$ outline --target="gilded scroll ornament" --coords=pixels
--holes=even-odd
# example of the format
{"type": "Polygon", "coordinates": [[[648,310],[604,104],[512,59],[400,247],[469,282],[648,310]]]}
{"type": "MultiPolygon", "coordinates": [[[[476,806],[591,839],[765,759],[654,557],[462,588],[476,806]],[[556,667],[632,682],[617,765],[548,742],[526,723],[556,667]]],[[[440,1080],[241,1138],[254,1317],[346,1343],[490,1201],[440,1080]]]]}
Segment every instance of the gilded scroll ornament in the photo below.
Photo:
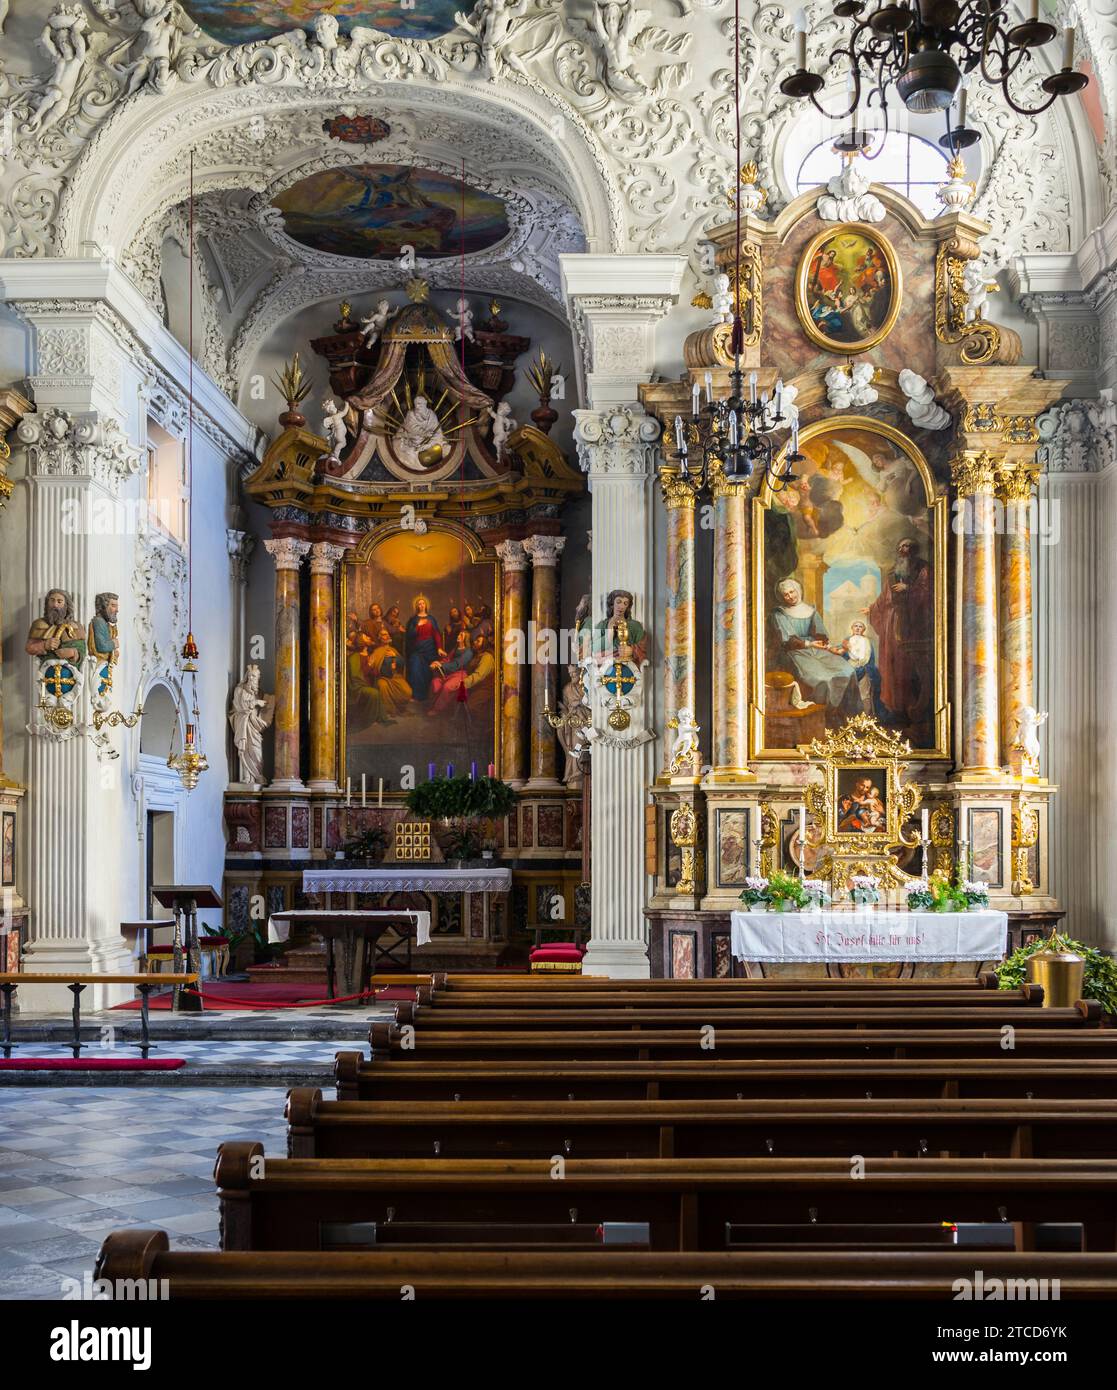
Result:
{"type": "Polygon", "coordinates": [[[964,278],[967,264],[978,259],[981,254],[977,244],[963,237],[954,237],[940,245],[936,256],[935,275],[935,331],[939,341],[949,345],[960,344],[961,361],[971,366],[999,360],[1002,343],[1002,332],[997,326],[985,320],[981,310],[976,318],[966,319],[970,296],[964,278]]]}

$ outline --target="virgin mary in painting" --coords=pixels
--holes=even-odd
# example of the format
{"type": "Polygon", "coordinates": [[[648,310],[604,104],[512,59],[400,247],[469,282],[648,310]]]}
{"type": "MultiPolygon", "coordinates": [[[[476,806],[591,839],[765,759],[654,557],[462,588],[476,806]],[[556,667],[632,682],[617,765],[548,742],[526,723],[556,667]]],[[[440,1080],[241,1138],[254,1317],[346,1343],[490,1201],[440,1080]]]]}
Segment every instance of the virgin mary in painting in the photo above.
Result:
{"type": "Polygon", "coordinates": [[[434,673],[432,669],[440,656],[444,655],[442,637],[438,624],[431,615],[428,601],[422,594],[414,600],[414,611],[405,628],[405,654],[407,665],[407,678],[415,700],[425,700],[429,693],[434,673]]]}

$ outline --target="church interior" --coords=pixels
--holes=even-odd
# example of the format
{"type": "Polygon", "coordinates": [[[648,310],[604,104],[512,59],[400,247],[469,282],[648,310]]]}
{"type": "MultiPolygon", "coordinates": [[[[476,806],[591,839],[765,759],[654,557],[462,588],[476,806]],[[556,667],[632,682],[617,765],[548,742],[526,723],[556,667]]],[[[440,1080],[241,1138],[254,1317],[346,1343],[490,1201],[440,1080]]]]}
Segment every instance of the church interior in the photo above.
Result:
{"type": "Polygon", "coordinates": [[[42,1361],[106,1359],[98,1329],[128,1323],[123,1360],[165,1365],[198,1303],[271,1300],[756,1300],[802,1318],[855,1299],[906,1308],[923,1365],[976,1302],[1117,1297],[1117,869],[1105,828],[1117,741],[1105,704],[1117,673],[1117,559],[1101,521],[1117,494],[1117,0],[479,0],[470,10],[431,0],[0,0],[0,1006],[0,1300],[91,1306],[27,1348],[42,1361]]]}

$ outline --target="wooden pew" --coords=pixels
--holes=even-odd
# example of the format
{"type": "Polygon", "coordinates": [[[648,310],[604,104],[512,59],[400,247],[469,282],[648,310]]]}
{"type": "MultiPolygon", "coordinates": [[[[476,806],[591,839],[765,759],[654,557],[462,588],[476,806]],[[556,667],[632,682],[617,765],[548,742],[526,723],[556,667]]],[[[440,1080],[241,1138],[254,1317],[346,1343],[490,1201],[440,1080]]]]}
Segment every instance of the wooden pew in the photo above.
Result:
{"type": "Polygon", "coordinates": [[[864,1060],[857,1058],[777,1061],[762,1059],[739,1062],[711,1059],[667,1062],[585,1061],[567,1065],[529,1062],[413,1062],[405,1067],[367,1062],[359,1051],[337,1052],[334,1070],[338,1100],[349,1101],[609,1100],[903,1097],[907,1098],[1055,1098],[1117,1099],[1117,1054],[1111,1062],[1088,1059],[1036,1061],[1005,1054],[995,1062],[954,1059],[864,1060]]]}
{"type": "Polygon", "coordinates": [[[845,1297],[850,1298],[952,1298],[958,1280],[974,1281],[979,1266],[987,1295],[996,1279],[1016,1300],[1057,1292],[1059,1299],[1117,1297],[1117,1255],[983,1252],[977,1267],[973,1250],[890,1251],[885,1265],[878,1252],[723,1251],[700,1253],[629,1251],[502,1252],[447,1250],[379,1250],[368,1252],[244,1252],[170,1251],[165,1231],[133,1229],[112,1232],[101,1245],[93,1276],[124,1297],[137,1280],[165,1281],[173,1301],[257,1299],[264,1290],[270,1299],[385,1299],[398,1303],[406,1286],[420,1299],[537,1299],[666,1298],[699,1300],[711,1286],[719,1298],[845,1297]]]}
{"type": "Polygon", "coordinates": [[[370,1050],[372,1061],[454,1060],[481,1063],[527,1060],[552,1062],[586,1060],[698,1060],[758,1058],[893,1057],[969,1057],[993,1060],[1012,1055],[1032,1058],[1083,1057],[1117,1060],[1117,1030],[1094,1027],[1030,1026],[1038,1018],[1047,1018],[1051,1009],[1038,1014],[1028,1011],[1028,1027],[960,1026],[923,1029],[908,1020],[909,1026],[847,1027],[752,1027],[717,1027],[712,1034],[698,1027],[665,1027],[640,1029],[481,1031],[404,1030],[387,1019],[370,1024],[370,1050]]]}
{"type": "Polygon", "coordinates": [[[339,1052],[334,1060],[338,1100],[461,1101],[531,1099],[569,1100],[830,1098],[882,1097],[919,1098],[1117,1098],[1117,1062],[1044,1060],[1007,1057],[994,1063],[958,1058],[869,1059],[854,1058],[656,1061],[492,1062],[481,1065],[468,1061],[415,1061],[405,1067],[367,1062],[360,1052],[339,1052]]]}
{"type": "Polygon", "coordinates": [[[991,993],[981,990],[958,991],[934,990],[909,991],[899,994],[890,991],[841,988],[829,993],[813,990],[784,989],[699,996],[690,991],[639,992],[595,991],[588,997],[576,991],[547,991],[544,998],[507,991],[443,992],[419,986],[415,1003],[404,1001],[397,1006],[398,1022],[413,1021],[418,1015],[428,1020],[432,1011],[449,1019],[463,1012],[582,1011],[604,1009],[617,1013],[629,1011],[736,1010],[741,1012],[782,1008],[844,1009],[933,1007],[998,1009],[1022,1006],[1041,1007],[1044,997],[1042,985],[1025,984],[1022,988],[991,993]]]}
{"type": "Polygon", "coordinates": [[[799,1100],[542,1101],[354,1102],[324,1100],[320,1089],[304,1087],[287,1092],[288,1156],[292,1158],[391,1158],[440,1156],[447,1158],[548,1158],[557,1154],[582,1158],[725,1157],[841,1157],[853,1153],[874,1157],[937,1155],[966,1157],[1117,1158],[1117,1102],[1077,1100],[900,1100],[896,1098],[799,1100]]]}
{"type": "Polygon", "coordinates": [[[915,991],[931,988],[963,991],[969,989],[998,989],[996,972],[984,971],[970,976],[956,976],[904,978],[862,977],[822,977],[790,981],[786,978],[674,979],[617,979],[581,976],[566,977],[529,973],[508,975],[460,974],[436,972],[415,982],[440,991],[460,992],[497,991],[544,993],[577,990],[590,994],[596,990],[659,993],[670,989],[712,993],[758,993],[767,990],[782,991],[788,988],[832,991],[845,988],[915,991]]]}
{"type": "Polygon", "coordinates": [[[222,1246],[229,1250],[315,1250],[321,1248],[324,1226],[344,1228],[326,1238],[353,1241],[354,1223],[411,1227],[414,1243],[425,1244],[424,1227],[432,1228],[444,1244],[444,1226],[455,1223],[566,1225],[573,1223],[648,1223],[652,1250],[722,1250],[734,1243],[734,1228],[812,1224],[862,1225],[1006,1222],[1014,1224],[1018,1248],[1031,1248],[1035,1223],[1081,1223],[1083,1250],[1117,1251],[1117,1163],[1111,1160],[963,1159],[865,1159],[856,1181],[850,1159],[644,1159],[547,1160],[471,1160],[266,1159],[262,1144],[238,1142],[221,1145],[214,1170],[221,1207],[222,1246]]]}
{"type": "Polygon", "coordinates": [[[746,1027],[750,1029],[835,1028],[901,1028],[920,1029],[999,1026],[1006,1023],[1034,1028],[1067,1028],[1099,1025],[1103,1012],[1095,1001],[1079,1001],[1074,1007],[1039,1009],[1024,1006],[1023,1000],[1000,1006],[990,994],[982,1006],[892,1005],[833,1008],[819,1006],[734,1008],[714,1007],[563,1009],[538,1008],[465,1010],[425,1008],[408,1001],[395,1005],[395,1023],[443,1032],[558,1031],[577,1029],[600,1030],[635,1030],[651,1028],[717,1028],[746,1027]]]}

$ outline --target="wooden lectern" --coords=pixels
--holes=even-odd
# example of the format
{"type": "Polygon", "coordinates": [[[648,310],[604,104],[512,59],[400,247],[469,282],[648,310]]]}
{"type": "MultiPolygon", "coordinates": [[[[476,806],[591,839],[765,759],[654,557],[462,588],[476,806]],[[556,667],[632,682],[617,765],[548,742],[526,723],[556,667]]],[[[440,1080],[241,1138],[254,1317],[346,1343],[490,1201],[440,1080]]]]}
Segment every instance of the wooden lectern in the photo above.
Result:
{"type": "Polygon", "coordinates": [[[196,973],[199,977],[198,986],[192,991],[181,985],[174,986],[172,1008],[173,1012],[201,1012],[203,1008],[200,986],[201,968],[201,956],[197,933],[197,912],[199,908],[214,908],[223,906],[221,896],[211,887],[206,885],[166,886],[152,887],[152,899],[160,905],[173,909],[173,973],[196,973]]]}

